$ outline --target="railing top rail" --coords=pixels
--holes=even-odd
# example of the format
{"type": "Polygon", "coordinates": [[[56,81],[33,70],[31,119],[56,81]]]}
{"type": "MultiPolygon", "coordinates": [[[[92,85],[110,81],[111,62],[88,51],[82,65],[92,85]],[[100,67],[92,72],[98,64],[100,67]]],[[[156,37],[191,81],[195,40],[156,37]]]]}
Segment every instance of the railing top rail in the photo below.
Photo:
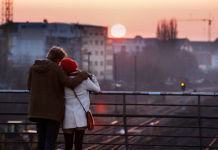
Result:
{"type": "MultiPolygon", "coordinates": [[[[218,93],[214,92],[157,92],[141,91],[102,91],[101,95],[154,95],[152,96],[158,95],[175,96],[218,96],[218,93]]],[[[29,93],[29,90],[0,90],[0,93],[29,93]]]]}
{"type": "Polygon", "coordinates": [[[0,90],[0,93],[29,93],[29,90],[0,90]]]}

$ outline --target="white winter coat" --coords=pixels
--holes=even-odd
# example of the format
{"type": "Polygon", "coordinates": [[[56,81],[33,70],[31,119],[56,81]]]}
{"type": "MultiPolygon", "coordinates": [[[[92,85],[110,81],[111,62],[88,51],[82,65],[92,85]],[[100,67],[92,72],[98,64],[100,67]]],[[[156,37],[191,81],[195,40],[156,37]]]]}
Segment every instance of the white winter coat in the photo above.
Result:
{"type": "MultiPolygon", "coordinates": [[[[87,125],[86,115],[83,108],[82,107],[78,100],[75,96],[73,91],[70,89],[66,87],[65,88],[65,118],[63,122],[63,129],[67,129],[79,127],[86,127],[87,125]]],[[[100,92],[100,87],[97,80],[96,80],[95,76],[92,76],[92,80],[89,79],[85,80],[79,85],[74,89],[78,96],[86,111],[88,111],[90,106],[90,104],[89,91],[98,92],[100,92]]]]}

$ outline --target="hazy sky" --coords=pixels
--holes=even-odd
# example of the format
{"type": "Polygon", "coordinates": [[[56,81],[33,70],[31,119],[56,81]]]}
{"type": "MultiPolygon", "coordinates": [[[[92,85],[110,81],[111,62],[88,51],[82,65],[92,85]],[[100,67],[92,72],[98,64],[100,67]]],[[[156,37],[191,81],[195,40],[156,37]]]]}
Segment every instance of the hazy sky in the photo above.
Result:
{"type": "MultiPolygon", "coordinates": [[[[127,32],[125,37],[135,37],[135,35],[140,35],[144,37],[156,37],[156,28],[158,20],[165,19],[163,18],[169,19],[173,17],[177,18],[178,20],[183,19],[200,19],[209,18],[213,19],[212,26],[212,34],[211,39],[213,40],[218,37],[218,0],[14,0],[14,22],[25,21],[30,21],[39,22],[46,18],[50,22],[54,22],[81,23],[108,26],[110,30],[112,25],[119,23],[125,25],[127,32]]],[[[178,27],[179,37],[187,37],[191,40],[208,40],[208,23],[201,21],[194,21],[188,22],[178,21],[178,27]]]]}

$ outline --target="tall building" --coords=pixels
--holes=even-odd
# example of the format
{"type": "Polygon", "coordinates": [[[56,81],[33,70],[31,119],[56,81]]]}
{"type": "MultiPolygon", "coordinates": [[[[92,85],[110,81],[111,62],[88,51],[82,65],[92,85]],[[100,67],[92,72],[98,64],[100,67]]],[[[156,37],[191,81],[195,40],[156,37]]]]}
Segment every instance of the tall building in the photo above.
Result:
{"type": "Polygon", "coordinates": [[[53,46],[59,46],[64,48],[70,58],[75,59],[78,63],[80,67],[81,65],[81,34],[79,30],[75,24],[57,23],[49,23],[48,25],[47,23],[47,28],[46,41],[45,46],[46,44],[46,50],[47,50],[53,46]]]}
{"type": "Polygon", "coordinates": [[[45,57],[45,52],[46,44],[45,46],[46,36],[46,31],[47,31],[45,23],[30,23],[26,22],[28,23],[9,23],[1,25],[1,37],[6,37],[2,39],[7,45],[2,45],[4,49],[5,47],[9,52],[8,60],[12,62],[14,67],[15,66],[20,66],[32,64],[35,59],[41,59],[45,57]]]}
{"type": "Polygon", "coordinates": [[[107,42],[106,44],[107,38],[107,27],[98,26],[88,25],[84,25],[78,24],[77,26],[81,33],[81,44],[82,56],[81,60],[82,64],[82,69],[90,72],[94,74],[100,80],[107,80],[105,73],[106,65],[106,48],[107,42]]]}
{"type": "Polygon", "coordinates": [[[76,24],[58,23],[48,23],[46,19],[44,22],[35,23],[33,22],[20,22],[14,23],[10,22],[0,26],[0,40],[1,48],[5,48],[10,54],[7,59],[12,62],[14,67],[19,66],[29,66],[37,59],[44,59],[49,49],[53,46],[59,46],[64,48],[70,57],[74,59],[78,62],[81,69],[88,71],[96,75],[99,80],[112,80],[111,76],[113,76],[112,68],[108,69],[111,71],[106,71],[108,68],[108,63],[106,63],[106,59],[113,59],[112,57],[108,57],[109,53],[105,51],[109,48],[107,48],[107,27],[91,25],[76,24]]]}

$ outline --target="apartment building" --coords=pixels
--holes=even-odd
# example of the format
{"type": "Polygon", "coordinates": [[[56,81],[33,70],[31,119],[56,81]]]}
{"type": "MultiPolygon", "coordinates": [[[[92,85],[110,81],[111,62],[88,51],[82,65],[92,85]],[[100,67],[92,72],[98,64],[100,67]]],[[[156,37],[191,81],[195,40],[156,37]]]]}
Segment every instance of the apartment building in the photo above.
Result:
{"type": "Polygon", "coordinates": [[[115,53],[123,51],[125,51],[130,54],[133,54],[138,52],[143,51],[146,46],[146,43],[144,39],[140,36],[136,36],[135,38],[130,38],[112,39],[113,41],[113,48],[115,53]]]}
{"type": "Polygon", "coordinates": [[[84,25],[78,24],[77,27],[80,30],[81,34],[81,39],[82,61],[81,59],[82,65],[82,69],[85,70],[86,70],[94,74],[100,80],[110,80],[106,74],[107,63],[106,62],[106,58],[107,52],[106,54],[107,42],[107,27],[98,26],[88,25],[84,25]]]}
{"type": "Polygon", "coordinates": [[[112,49],[108,48],[107,39],[107,27],[92,25],[81,24],[53,23],[48,23],[46,19],[42,22],[21,22],[5,24],[0,26],[0,37],[1,43],[8,43],[6,44],[1,44],[2,49],[4,46],[10,53],[8,59],[12,62],[14,67],[19,66],[29,66],[37,59],[44,59],[49,49],[53,46],[58,46],[63,47],[71,58],[75,59],[79,63],[80,69],[88,71],[96,75],[99,80],[112,80],[113,72],[112,62],[114,58],[110,55],[113,55],[112,49]],[[106,50],[111,51],[106,53],[106,50]]]}

